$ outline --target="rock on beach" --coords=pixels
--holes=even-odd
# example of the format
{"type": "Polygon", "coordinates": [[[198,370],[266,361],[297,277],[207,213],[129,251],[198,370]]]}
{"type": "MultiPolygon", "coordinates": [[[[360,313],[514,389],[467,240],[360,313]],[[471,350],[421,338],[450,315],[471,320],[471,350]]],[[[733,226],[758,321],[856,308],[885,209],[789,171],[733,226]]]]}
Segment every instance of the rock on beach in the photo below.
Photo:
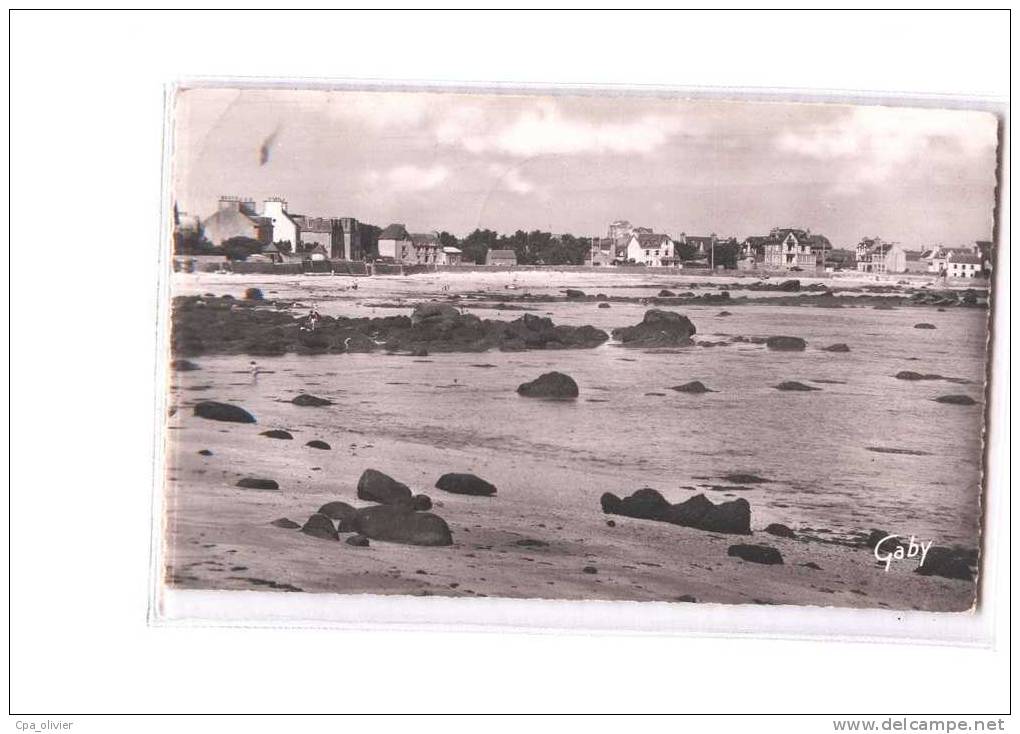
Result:
{"type": "Polygon", "coordinates": [[[522,384],[517,388],[517,393],[524,397],[531,397],[553,399],[570,399],[579,397],[579,389],[577,384],[570,376],[560,372],[553,371],[542,375],[530,382],[522,384]]]}
{"type": "Polygon", "coordinates": [[[195,405],[193,411],[195,416],[211,420],[242,423],[256,423],[255,417],[243,408],[230,404],[213,401],[202,401],[195,405]]]}
{"type": "Polygon", "coordinates": [[[438,516],[429,512],[416,512],[408,507],[385,505],[378,505],[357,510],[354,525],[357,532],[371,539],[423,546],[447,546],[452,544],[452,534],[446,522],[438,516]]]}
{"type": "Polygon", "coordinates": [[[496,494],[497,488],[492,484],[472,474],[466,473],[447,473],[440,477],[435,486],[444,491],[456,494],[479,496],[490,496],[496,494]]]}
{"type": "Polygon", "coordinates": [[[367,469],[362,473],[357,486],[357,498],[387,505],[398,505],[411,506],[413,499],[413,494],[408,486],[379,471],[372,469],[367,469]]]}

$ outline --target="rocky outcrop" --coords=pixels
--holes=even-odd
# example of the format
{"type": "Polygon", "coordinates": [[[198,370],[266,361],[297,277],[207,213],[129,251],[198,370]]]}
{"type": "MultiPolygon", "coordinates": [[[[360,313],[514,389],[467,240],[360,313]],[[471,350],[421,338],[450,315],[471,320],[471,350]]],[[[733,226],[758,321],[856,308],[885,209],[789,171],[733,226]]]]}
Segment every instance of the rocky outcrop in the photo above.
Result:
{"type": "Polygon", "coordinates": [[[579,390],[577,383],[568,375],[555,371],[544,374],[530,382],[522,384],[517,388],[517,393],[525,397],[530,397],[552,399],[567,399],[578,398],[579,390]]]}
{"type": "Polygon", "coordinates": [[[806,340],[797,337],[787,336],[771,336],[765,342],[768,349],[776,351],[803,351],[806,347],[806,340]]]}
{"type": "Polygon", "coordinates": [[[497,488],[492,484],[472,474],[466,473],[447,473],[440,477],[435,486],[439,489],[450,493],[477,496],[490,496],[496,494],[497,488]]]}
{"type": "Polygon", "coordinates": [[[613,338],[621,342],[624,346],[645,348],[687,346],[692,344],[696,328],[687,317],[679,313],[657,309],[651,309],[646,312],[641,323],[634,326],[618,328],[612,331],[613,338]]]}
{"type": "Polygon", "coordinates": [[[446,546],[452,544],[452,534],[446,522],[438,516],[429,512],[416,512],[408,507],[384,505],[358,509],[354,524],[357,532],[371,539],[415,545],[430,546],[446,546]]]}
{"type": "Polygon", "coordinates": [[[729,547],[726,555],[738,558],[745,561],[768,565],[783,565],[783,558],[778,550],[769,546],[752,544],[737,544],[729,547]]]}
{"type": "Polygon", "coordinates": [[[936,546],[930,548],[923,565],[918,566],[915,570],[916,574],[927,576],[938,576],[951,579],[970,581],[974,580],[974,572],[972,568],[977,566],[978,554],[976,550],[970,550],[958,547],[951,548],[936,546]]]}
{"type": "Polygon", "coordinates": [[[346,502],[338,501],[334,501],[326,504],[319,508],[317,513],[339,523],[337,529],[340,532],[352,532],[354,529],[354,519],[358,510],[346,502]]]}
{"type": "Polygon", "coordinates": [[[283,440],[292,440],[293,438],[292,434],[285,430],[277,429],[272,429],[260,433],[260,435],[269,438],[283,440]]]}
{"type": "Polygon", "coordinates": [[[275,480],[262,478],[250,477],[244,477],[237,482],[236,486],[244,489],[263,490],[279,490],[279,485],[275,480]]]}
{"type": "Polygon", "coordinates": [[[213,401],[202,401],[195,405],[193,411],[195,416],[211,420],[242,423],[256,423],[255,417],[239,406],[213,401]]]}
{"type": "Polygon", "coordinates": [[[400,505],[409,507],[412,503],[413,494],[408,486],[379,471],[372,469],[367,469],[362,473],[357,486],[357,498],[387,505],[400,505]]]}
{"type": "Polygon", "coordinates": [[[312,395],[308,394],[300,394],[291,400],[294,405],[302,407],[321,407],[334,404],[330,400],[312,395]]]}
{"type": "Polygon", "coordinates": [[[611,493],[604,493],[600,500],[603,512],[637,518],[661,521],[708,531],[732,534],[750,534],[750,505],[746,500],[740,499],[715,505],[701,493],[681,503],[671,505],[656,489],[644,488],[622,499],[611,493]]]}
{"type": "Polygon", "coordinates": [[[685,393],[698,394],[716,392],[706,387],[701,381],[692,381],[684,384],[672,387],[672,390],[685,393]]]}
{"type": "Polygon", "coordinates": [[[375,318],[322,317],[314,332],[302,331],[306,316],[290,313],[290,304],[278,304],[275,310],[262,306],[262,302],[183,296],[174,298],[172,344],[175,356],[185,357],[209,353],[267,355],[295,353],[395,352],[414,353],[482,352],[494,348],[508,350],[593,348],[610,339],[606,332],[591,326],[556,325],[550,319],[527,314],[514,321],[483,320],[446,303],[419,304],[410,315],[375,318]]]}
{"type": "Polygon", "coordinates": [[[774,386],[776,390],[785,391],[818,391],[821,389],[795,381],[784,381],[774,386]]]}
{"type": "Polygon", "coordinates": [[[301,528],[302,533],[318,538],[329,540],[339,540],[339,536],[331,520],[323,514],[315,513],[310,516],[308,520],[301,528]]]}
{"type": "Polygon", "coordinates": [[[960,394],[953,394],[936,397],[934,400],[939,403],[966,406],[975,405],[977,401],[969,396],[960,394]]]}

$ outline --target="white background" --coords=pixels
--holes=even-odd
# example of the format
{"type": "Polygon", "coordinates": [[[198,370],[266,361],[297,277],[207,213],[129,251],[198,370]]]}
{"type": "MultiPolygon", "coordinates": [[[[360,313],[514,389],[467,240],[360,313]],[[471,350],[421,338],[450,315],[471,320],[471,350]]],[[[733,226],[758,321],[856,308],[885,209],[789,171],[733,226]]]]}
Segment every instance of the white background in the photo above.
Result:
{"type": "MultiPolygon", "coordinates": [[[[377,723],[212,719],[189,721],[88,718],[83,713],[219,712],[640,711],[919,714],[1001,714],[1008,710],[1008,471],[1002,461],[991,478],[998,538],[989,578],[997,637],[991,648],[619,635],[152,628],[146,625],[156,365],[157,257],[159,243],[164,84],[183,77],[214,76],[468,82],[638,84],[980,96],[1003,102],[1009,98],[1009,16],[1005,13],[842,13],[492,14],[35,13],[16,11],[11,18],[10,370],[11,398],[11,717],[6,723],[74,720],[73,731],[277,730],[301,727],[373,726],[377,723]]],[[[699,721],[694,730],[833,731],[827,716],[819,719],[699,721]]],[[[992,412],[1008,421],[1008,282],[1000,282],[997,321],[1002,377],[993,384],[992,412]]],[[[448,730],[503,730],[500,722],[459,720],[448,730]]],[[[1008,428],[995,437],[997,458],[1005,458],[1008,428]]],[[[665,731],[693,722],[642,721],[665,731]]],[[[1008,208],[999,244],[1008,255],[1008,208]]],[[[611,721],[579,723],[588,728],[618,727],[611,721]]]]}

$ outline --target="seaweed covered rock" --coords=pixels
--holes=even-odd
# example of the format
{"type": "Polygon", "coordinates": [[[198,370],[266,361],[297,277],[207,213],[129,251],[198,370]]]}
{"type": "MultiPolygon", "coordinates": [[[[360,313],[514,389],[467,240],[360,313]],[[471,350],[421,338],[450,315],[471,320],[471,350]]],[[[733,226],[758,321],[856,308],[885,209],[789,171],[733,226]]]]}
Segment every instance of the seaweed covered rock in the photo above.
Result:
{"type": "Polygon", "coordinates": [[[477,496],[490,496],[496,494],[497,488],[492,484],[472,474],[466,473],[447,473],[440,477],[435,486],[440,489],[449,493],[477,496]]]}
{"type": "Polygon", "coordinates": [[[579,397],[579,389],[577,384],[570,376],[560,372],[553,371],[542,375],[530,382],[521,384],[517,389],[517,393],[525,397],[553,399],[570,399],[579,397]]]}
{"type": "Polygon", "coordinates": [[[230,404],[213,401],[203,401],[196,404],[193,409],[194,415],[206,419],[226,422],[249,423],[256,423],[256,418],[243,408],[230,404]]]}
{"type": "Polygon", "coordinates": [[[634,326],[617,328],[612,331],[613,338],[621,342],[625,347],[663,347],[686,346],[693,343],[692,337],[696,334],[696,327],[685,315],[675,312],[656,309],[647,310],[641,323],[634,326]]]}
{"type": "Polygon", "coordinates": [[[362,473],[357,486],[357,498],[388,505],[396,505],[411,506],[413,499],[413,494],[408,486],[379,471],[372,469],[367,469],[362,473]]]}
{"type": "Polygon", "coordinates": [[[384,505],[358,509],[354,522],[355,530],[362,535],[371,539],[415,545],[430,546],[446,546],[452,544],[452,534],[447,524],[441,517],[429,512],[416,512],[408,507],[384,505]]]}

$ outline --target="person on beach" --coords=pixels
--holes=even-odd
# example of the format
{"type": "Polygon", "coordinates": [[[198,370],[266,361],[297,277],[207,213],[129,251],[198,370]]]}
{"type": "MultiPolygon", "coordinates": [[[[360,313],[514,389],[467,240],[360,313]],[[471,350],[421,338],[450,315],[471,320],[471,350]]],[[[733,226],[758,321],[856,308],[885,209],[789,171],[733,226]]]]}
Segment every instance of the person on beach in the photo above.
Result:
{"type": "Polygon", "coordinates": [[[259,367],[255,361],[251,361],[250,364],[249,370],[252,378],[252,382],[255,383],[257,382],[260,371],[259,367]]]}
{"type": "Polygon", "coordinates": [[[320,319],[320,316],[316,309],[312,307],[309,313],[308,318],[308,327],[309,331],[315,331],[317,324],[320,319]]]}

